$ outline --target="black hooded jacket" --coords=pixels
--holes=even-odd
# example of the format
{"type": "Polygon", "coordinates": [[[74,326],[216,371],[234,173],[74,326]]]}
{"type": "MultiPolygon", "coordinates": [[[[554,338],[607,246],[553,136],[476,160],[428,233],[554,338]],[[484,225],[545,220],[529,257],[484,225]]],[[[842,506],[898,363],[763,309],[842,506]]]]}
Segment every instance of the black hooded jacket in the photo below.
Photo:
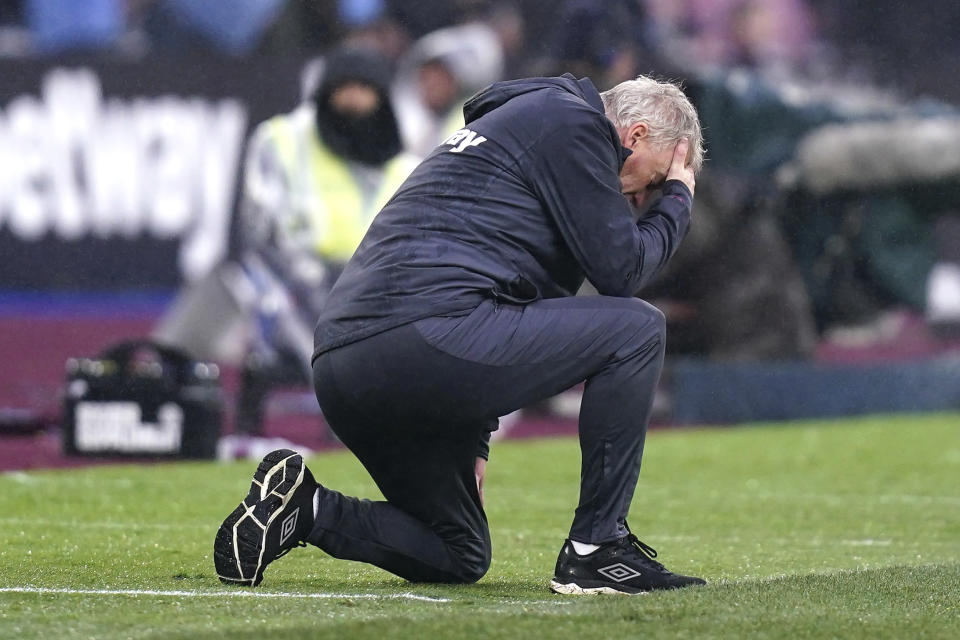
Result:
{"type": "Polygon", "coordinates": [[[631,297],[666,264],[686,234],[692,203],[691,193],[681,181],[667,181],[662,196],[642,219],[635,223],[631,207],[620,191],[619,171],[630,151],[622,147],[613,124],[605,117],[599,93],[588,79],[577,80],[568,74],[557,78],[535,78],[495,83],[469,101],[463,108],[467,126],[435,149],[410,176],[376,218],[330,294],[315,333],[315,355],[424,317],[467,311],[488,297],[513,305],[575,294],[586,276],[602,295],[631,297]]]}

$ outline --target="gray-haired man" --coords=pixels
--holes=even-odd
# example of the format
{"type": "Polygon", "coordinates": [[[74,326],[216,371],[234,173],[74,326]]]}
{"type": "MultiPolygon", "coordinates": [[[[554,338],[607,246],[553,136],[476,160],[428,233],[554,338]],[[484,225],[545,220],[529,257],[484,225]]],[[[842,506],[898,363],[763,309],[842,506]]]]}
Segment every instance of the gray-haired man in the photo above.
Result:
{"type": "Polygon", "coordinates": [[[678,87],[641,77],[599,94],[590,82],[569,76],[497,82],[465,105],[466,127],[449,138],[419,166],[379,214],[330,295],[316,331],[314,373],[317,396],[332,429],[366,467],[387,500],[380,502],[353,499],[316,483],[297,453],[273,452],[261,463],[247,499],[224,521],[215,544],[215,563],[223,580],[257,585],[267,563],[299,542],[309,542],[335,557],[368,562],[412,581],[474,582],[488,570],[492,550],[481,497],[490,434],[498,417],[586,380],[580,419],[582,474],[580,499],[550,587],[558,593],[638,592],[704,583],[700,579],[673,574],[653,559],[657,553],[630,533],[625,520],[637,480],[653,394],[661,370],[665,337],[663,314],[634,296],[665,264],[687,233],[696,173],[704,157],[698,115],[678,87]],[[601,295],[573,297],[586,276],[601,295]],[[639,207],[648,207],[639,222],[633,216],[639,207]]]}

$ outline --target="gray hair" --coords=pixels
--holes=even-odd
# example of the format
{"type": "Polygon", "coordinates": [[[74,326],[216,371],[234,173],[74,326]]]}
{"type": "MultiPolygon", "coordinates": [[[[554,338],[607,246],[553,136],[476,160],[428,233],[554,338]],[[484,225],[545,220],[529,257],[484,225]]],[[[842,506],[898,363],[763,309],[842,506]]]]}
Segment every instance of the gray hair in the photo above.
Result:
{"type": "Polygon", "coordinates": [[[699,172],[703,162],[705,152],[699,119],[695,109],[678,84],[667,81],[660,81],[644,76],[640,76],[635,79],[622,82],[609,90],[601,93],[606,115],[619,131],[641,121],[649,126],[650,143],[662,147],[674,144],[684,137],[690,141],[690,163],[695,172],[699,172]]]}

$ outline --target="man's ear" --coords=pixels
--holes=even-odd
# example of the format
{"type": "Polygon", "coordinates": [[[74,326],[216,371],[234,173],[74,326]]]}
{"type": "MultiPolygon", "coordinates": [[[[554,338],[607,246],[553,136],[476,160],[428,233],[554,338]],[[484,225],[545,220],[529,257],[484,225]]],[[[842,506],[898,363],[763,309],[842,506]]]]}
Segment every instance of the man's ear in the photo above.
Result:
{"type": "Polygon", "coordinates": [[[643,122],[638,122],[630,126],[627,131],[625,147],[632,148],[641,140],[646,138],[649,134],[649,128],[647,124],[643,122]]]}

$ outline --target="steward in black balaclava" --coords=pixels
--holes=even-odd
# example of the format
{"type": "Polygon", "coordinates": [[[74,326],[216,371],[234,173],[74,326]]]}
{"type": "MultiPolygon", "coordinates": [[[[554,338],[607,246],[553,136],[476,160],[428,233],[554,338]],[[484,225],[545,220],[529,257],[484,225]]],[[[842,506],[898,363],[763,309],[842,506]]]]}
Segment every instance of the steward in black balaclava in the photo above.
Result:
{"type": "Polygon", "coordinates": [[[387,61],[375,52],[353,48],[336,50],[327,56],[319,85],[313,96],[316,109],[316,122],[321,139],[334,153],[346,159],[370,165],[382,165],[400,152],[402,148],[399,129],[390,99],[391,72],[387,61]],[[337,90],[352,84],[366,85],[376,92],[378,99],[370,111],[362,112],[355,109],[350,112],[341,112],[336,109],[332,99],[337,90]]]}

